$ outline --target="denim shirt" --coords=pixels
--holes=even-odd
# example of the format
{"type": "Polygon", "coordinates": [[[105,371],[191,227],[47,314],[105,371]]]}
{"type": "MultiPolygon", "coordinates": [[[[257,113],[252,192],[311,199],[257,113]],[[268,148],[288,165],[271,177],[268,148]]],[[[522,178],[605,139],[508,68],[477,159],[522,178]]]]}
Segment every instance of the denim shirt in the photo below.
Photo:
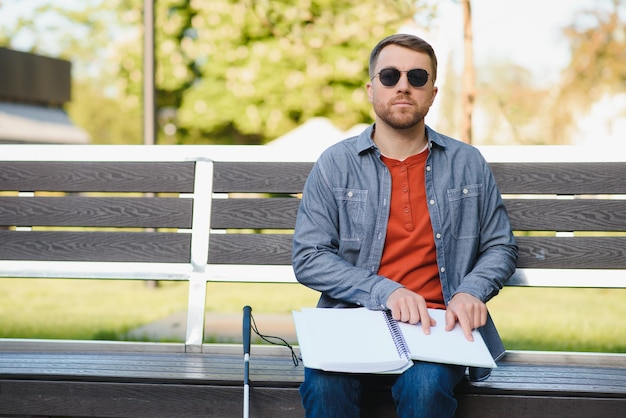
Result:
{"type": "MultiPolygon", "coordinates": [[[[371,138],[375,125],[371,125],[358,136],[346,139],[328,148],[316,162],[305,185],[296,223],[293,248],[293,268],[298,281],[321,293],[318,307],[349,307],[362,306],[371,309],[386,309],[386,302],[391,293],[403,285],[378,274],[386,236],[391,192],[391,174],[380,158],[381,154],[371,138]]],[[[468,293],[485,302],[495,296],[515,270],[517,249],[505,208],[490,168],[476,148],[438,133],[427,127],[429,154],[426,164],[425,183],[428,209],[434,235],[439,272],[445,304],[458,292],[468,293]]],[[[504,348],[490,317],[488,323],[480,330],[495,360],[504,354],[504,348]]],[[[482,379],[489,371],[478,371],[473,378],[482,379]]]]}

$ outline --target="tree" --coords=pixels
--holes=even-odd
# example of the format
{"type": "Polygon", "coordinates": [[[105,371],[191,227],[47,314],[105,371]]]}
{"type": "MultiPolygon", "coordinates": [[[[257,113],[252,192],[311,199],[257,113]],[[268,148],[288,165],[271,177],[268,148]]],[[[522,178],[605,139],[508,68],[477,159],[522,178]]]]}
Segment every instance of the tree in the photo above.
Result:
{"type": "Polygon", "coordinates": [[[472,25],[471,4],[471,0],[462,0],[463,14],[463,18],[464,62],[462,84],[462,93],[463,109],[461,125],[461,141],[468,143],[472,143],[472,118],[474,109],[475,91],[475,72],[473,56],[473,34],[472,25]]]}
{"type": "Polygon", "coordinates": [[[626,2],[622,0],[612,0],[607,8],[608,2],[601,3],[605,6],[582,11],[571,25],[563,30],[569,41],[571,50],[570,65],[564,70],[562,82],[554,103],[552,126],[552,135],[557,143],[568,143],[578,115],[586,113],[593,104],[605,96],[626,93],[626,2]]]}
{"type": "MultiPolygon", "coordinates": [[[[160,0],[156,5],[157,106],[161,122],[178,128],[168,136],[161,131],[159,143],[263,143],[288,131],[313,116],[326,116],[339,126],[347,128],[357,123],[372,121],[372,115],[364,88],[367,77],[367,58],[374,43],[384,36],[393,33],[425,8],[410,0],[365,0],[358,2],[347,0],[160,0]]],[[[86,58],[112,70],[101,95],[120,102],[120,118],[135,120],[139,129],[127,128],[128,132],[140,132],[141,126],[142,25],[141,0],[89,1],[89,7],[79,11],[48,7],[45,12],[59,14],[87,30],[87,35],[72,43],[62,44],[63,54],[77,64],[86,58]],[[99,35],[92,38],[91,29],[99,35]]],[[[98,109],[100,100],[78,94],[71,110],[73,118],[79,108],[92,118],[98,111],[87,111],[86,106],[98,109]]],[[[85,82],[94,81],[94,86],[101,86],[89,71],[79,72],[85,82]]],[[[35,21],[25,22],[21,28],[34,27],[35,21]]],[[[113,123],[116,117],[103,118],[113,123]]],[[[133,143],[142,143],[138,137],[133,143]]]]}

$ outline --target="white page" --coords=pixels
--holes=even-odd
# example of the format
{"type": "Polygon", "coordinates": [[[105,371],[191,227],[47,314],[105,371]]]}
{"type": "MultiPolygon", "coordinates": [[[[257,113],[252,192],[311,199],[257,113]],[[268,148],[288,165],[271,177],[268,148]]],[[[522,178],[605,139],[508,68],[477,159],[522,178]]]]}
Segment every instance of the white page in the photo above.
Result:
{"type": "Polygon", "coordinates": [[[412,358],[418,360],[478,367],[493,368],[497,367],[479,331],[473,330],[474,342],[467,340],[458,322],[452,331],[445,331],[445,310],[428,309],[431,316],[438,324],[430,329],[430,335],[424,335],[421,323],[414,325],[406,323],[398,323],[403,334],[412,358]]]}
{"type": "Polygon", "coordinates": [[[330,371],[362,373],[399,372],[413,363],[404,358],[400,357],[389,332],[383,313],[379,311],[373,311],[363,308],[341,309],[333,309],[303,308],[301,312],[293,312],[297,335],[304,364],[307,367],[330,371]]]}

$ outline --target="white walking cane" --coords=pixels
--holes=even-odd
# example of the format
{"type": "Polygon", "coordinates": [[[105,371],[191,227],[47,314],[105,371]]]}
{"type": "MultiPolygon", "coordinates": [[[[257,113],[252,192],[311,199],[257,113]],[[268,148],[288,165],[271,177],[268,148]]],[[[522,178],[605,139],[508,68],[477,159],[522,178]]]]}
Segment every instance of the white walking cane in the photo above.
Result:
{"type": "Polygon", "coordinates": [[[243,311],[243,343],[244,365],[244,383],[243,418],[249,418],[249,402],[250,398],[249,391],[249,372],[250,350],[251,326],[251,312],[252,308],[249,306],[244,306],[243,311]]]}

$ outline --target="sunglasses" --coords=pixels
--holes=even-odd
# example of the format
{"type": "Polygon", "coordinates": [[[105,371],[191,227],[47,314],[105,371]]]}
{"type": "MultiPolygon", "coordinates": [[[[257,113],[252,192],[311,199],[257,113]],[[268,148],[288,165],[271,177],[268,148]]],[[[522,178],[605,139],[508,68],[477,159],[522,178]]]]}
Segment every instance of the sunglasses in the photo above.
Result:
{"type": "Polygon", "coordinates": [[[378,74],[381,83],[385,86],[390,87],[395,86],[398,82],[401,76],[401,73],[407,73],[407,77],[410,84],[414,87],[422,87],[428,82],[429,73],[423,69],[412,69],[408,71],[401,71],[395,68],[385,68],[371,78],[372,81],[378,74]]]}

